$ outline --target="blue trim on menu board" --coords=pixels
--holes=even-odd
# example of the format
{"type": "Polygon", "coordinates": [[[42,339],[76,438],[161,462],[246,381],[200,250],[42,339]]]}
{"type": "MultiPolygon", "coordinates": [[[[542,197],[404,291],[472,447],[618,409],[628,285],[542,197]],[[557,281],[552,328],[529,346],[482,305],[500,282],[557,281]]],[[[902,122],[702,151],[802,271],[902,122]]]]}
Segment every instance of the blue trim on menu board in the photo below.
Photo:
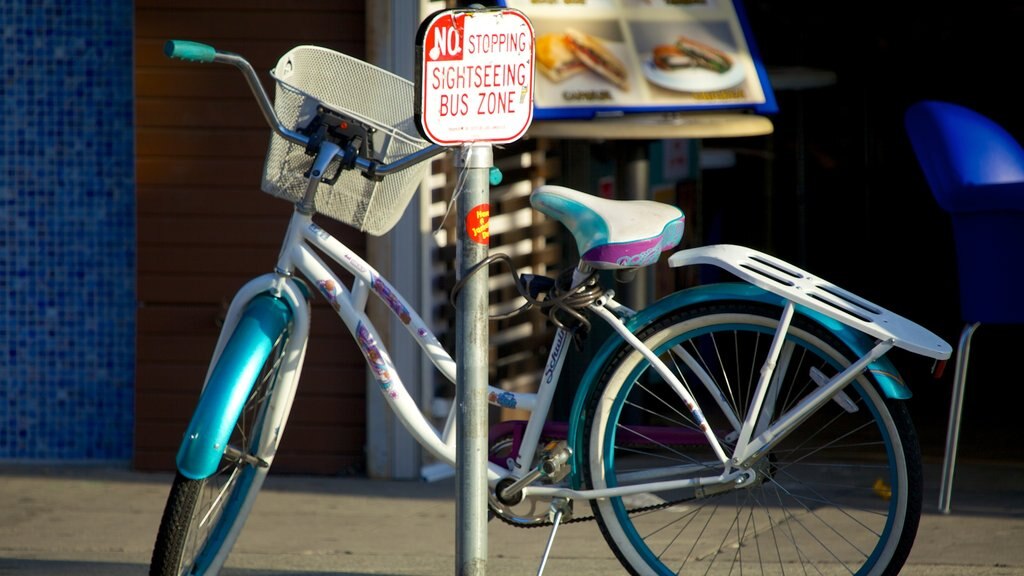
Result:
{"type": "MultiPolygon", "coordinates": [[[[572,2],[564,0],[498,0],[498,6],[519,9],[529,17],[537,32],[538,64],[534,113],[534,120],[581,120],[637,114],[660,114],[734,111],[770,115],[778,112],[778,105],[741,0],[693,0],[692,9],[719,10],[706,19],[668,14],[668,18],[638,17],[629,10],[648,9],[644,6],[630,7],[638,0],[596,0],[572,2]],[[568,28],[589,30],[581,36],[604,42],[597,50],[621,61],[623,73],[617,77],[599,75],[593,67],[585,73],[544,76],[541,65],[544,36],[567,36],[568,28]],[[673,18],[678,18],[678,26],[689,29],[685,36],[700,35],[703,46],[729,53],[733,60],[726,59],[726,72],[715,73],[689,62],[673,69],[655,67],[653,54],[666,46],[672,46],[679,35],[673,18]],[[607,105],[564,105],[555,99],[569,101],[570,97],[607,100],[607,105]],[[732,41],[733,47],[713,46],[709,39],[732,41]],[[551,91],[555,83],[565,87],[558,96],[551,91]],[[573,15],[575,9],[588,10],[573,15]],[[581,13],[587,17],[571,18],[581,13]]],[[[671,0],[653,0],[664,4],[659,8],[653,4],[650,9],[687,9],[689,5],[674,6],[671,0]]],[[[579,59],[580,46],[565,40],[579,59]]]]}
{"type": "Polygon", "coordinates": [[[743,31],[749,51],[765,96],[765,102],[754,106],[753,111],[762,114],[776,114],[778,110],[776,99],[766,69],[751,31],[749,25],[745,9],[742,0],[733,0],[732,4],[737,14],[738,20],[743,31]]]}

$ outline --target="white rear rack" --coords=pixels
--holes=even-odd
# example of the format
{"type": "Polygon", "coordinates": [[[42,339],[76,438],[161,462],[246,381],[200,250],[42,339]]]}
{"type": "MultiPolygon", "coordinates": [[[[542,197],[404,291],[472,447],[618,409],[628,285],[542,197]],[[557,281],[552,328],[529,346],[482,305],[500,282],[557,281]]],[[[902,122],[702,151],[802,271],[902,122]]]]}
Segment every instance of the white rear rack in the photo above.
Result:
{"type": "Polygon", "coordinates": [[[917,354],[940,360],[948,359],[952,352],[950,345],[933,333],[917,324],[784,261],[752,249],[735,245],[721,244],[688,249],[674,253],[667,261],[672,268],[697,264],[709,264],[723,269],[743,280],[881,340],[893,339],[895,346],[917,354]]]}

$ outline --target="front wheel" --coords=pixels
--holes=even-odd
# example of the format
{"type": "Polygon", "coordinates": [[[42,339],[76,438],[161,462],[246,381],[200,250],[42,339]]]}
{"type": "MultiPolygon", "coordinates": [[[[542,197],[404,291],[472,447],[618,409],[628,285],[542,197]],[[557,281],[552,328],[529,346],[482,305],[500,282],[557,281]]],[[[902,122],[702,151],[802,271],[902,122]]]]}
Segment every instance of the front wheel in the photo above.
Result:
{"type": "Polygon", "coordinates": [[[261,435],[264,430],[271,398],[277,386],[289,333],[284,331],[266,342],[266,346],[255,346],[251,344],[267,337],[261,325],[241,323],[217,363],[230,366],[238,362],[240,356],[246,356],[244,363],[263,367],[253,374],[252,386],[216,471],[210,476],[194,480],[177,472],[165,506],[150,565],[150,576],[180,576],[188,574],[215,574],[220,569],[236,539],[267,473],[269,464],[260,457],[261,435]]]}
{"type": "MultiPolygon", "coordinates": [[[[913,545],[921,510],[922,477],[919,445],[905,405],[883,398],[871,374],[865,372],[752,465],[753,474],[741,483],[646,491],[640,494],[594,500],[592,506],[606,540],[624,566],[633,574],[826,574],[897,575],[913,545]]],[[[714,476],[725,471],[688,408],[639,353],[625,346],[612,359],[586,404],[583,443],[584,480],[595,489],[647,482],[714,476]]],[[[780,307],[742,302],[704,305],[668,313],[638,334],[693,395],[727,456],[731,456],[780,316],[780,307]]],[[[759,431],[857,358],[840,340],[812,320],[796,314],[778,361],[765,404],[769,416],[756,423],[759,431]]]]}

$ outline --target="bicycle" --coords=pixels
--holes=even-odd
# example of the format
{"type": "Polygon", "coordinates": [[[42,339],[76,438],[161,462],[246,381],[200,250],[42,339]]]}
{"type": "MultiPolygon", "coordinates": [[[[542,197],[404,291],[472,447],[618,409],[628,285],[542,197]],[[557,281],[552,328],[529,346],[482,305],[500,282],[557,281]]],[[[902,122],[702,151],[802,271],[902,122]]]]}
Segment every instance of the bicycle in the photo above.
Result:
{"type": "MultiPolygon", "coordinates": [[[[595,520],[621,564],[632,574],[809,571],[867,575],[898,573],[913,545],[921,510],[922,477],[920,450],[904,401],[911,393],[887,353],[895,348],[943,362],[951,347],[925,328],[775,257],[740,246],[714,245],[678,250],[667,259],[670,267],[713,265],[732,276],[729,281],[686,288],[637,311],[621,305],[601,282],[600,270],[632,271],[651,264],[680,243],[685,217],[678,208],[653,202],[607,200],[559,186],[543,185],[531,193],[533,207],[564,224],[576,240],[580,262],[554,278],[513,274],[527,304],[545,311],[556,327],[541,381],[535,393],[516,393],[489,386],[489,403],[531,411],[528,421],[498,422],[491,427],[488,473],[490,515],[520,527],[552,527],[541,569],[559,523],[595,520]],[[576,390],[568,422],[551,422],[548,411],[572,342],[585,338],[595,317],[609,326],[612,332],[590,357],[576,390]],[[575,501],[589,502],[590,514],[575,514],[575,501]]],[[[321,47],[299,46],[282,56],[272,73],[277,83],[273,104],[246,59],[199,43],[174,40],[164,47],[168,57],[233,65],[242,71],[272,131],[262,189],[296,204],[274,270],[243,285],[229,306],[200,397],[176,458],[176,472],[155,542],[151,575],[216,574],[226,561],[275,457],[297,387],[309,333],[310,300],[318,295],[331,303],[355,340],[391,409],[423,447],[440,461],[455,465],[454,411],[442,429],[432,426],[409,395],[365,309],[371,295],[382,300],[444,377],[454,384],[457,365],[415,310],[363,259],[312,221],[319,213],[377,235],[389,231],[414,193],[427,159],[448,150],[422,141],[412,127],[412,83],[356,59],[321,47]],[[338,268],[352,277],[343,283],[338,268]]]]}

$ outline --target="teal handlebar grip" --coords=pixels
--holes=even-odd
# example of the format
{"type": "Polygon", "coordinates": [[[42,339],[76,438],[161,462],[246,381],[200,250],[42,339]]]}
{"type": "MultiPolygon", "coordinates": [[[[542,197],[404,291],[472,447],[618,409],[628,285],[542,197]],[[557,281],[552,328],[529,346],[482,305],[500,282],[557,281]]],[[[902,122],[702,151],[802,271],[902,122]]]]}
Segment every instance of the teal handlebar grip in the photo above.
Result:
{"type": "Polygon", "coordinates": [[[208,63],[213,62],[217,52],[212,46],[192,41],[178,40],[168,40],[164,46],[164,52],[166,56],[183,60],[204,63],[208,63]]]}

